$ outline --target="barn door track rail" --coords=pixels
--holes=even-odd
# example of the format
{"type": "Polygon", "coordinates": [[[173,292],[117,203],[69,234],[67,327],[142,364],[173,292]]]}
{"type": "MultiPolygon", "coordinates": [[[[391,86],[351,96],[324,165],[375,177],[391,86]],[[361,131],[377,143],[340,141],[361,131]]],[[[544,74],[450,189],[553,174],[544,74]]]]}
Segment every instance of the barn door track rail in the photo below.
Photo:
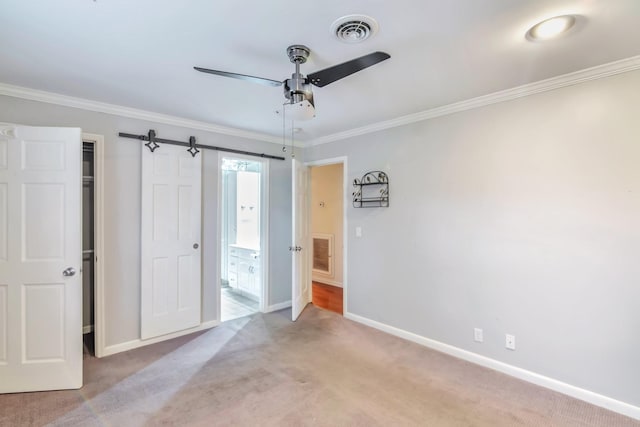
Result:
{"type": "Polygon", "coordinates": [[[196,139],[194,136],[190,136],[188,142],[157,138],[155,130],[149,130],[148,135],[137,135],[128,133],[120,132],[118,137],[129,138],[148,142],[144,144],[152,152],[159,148],[161,144],[167,144],[188,147],[187,151],[194,157],[201,151],[198,149],[209,149],[219,151],[245,155],[280,160],[285,160],[284,157],[246,151],[214,146],[196,144],[196,139]]]}

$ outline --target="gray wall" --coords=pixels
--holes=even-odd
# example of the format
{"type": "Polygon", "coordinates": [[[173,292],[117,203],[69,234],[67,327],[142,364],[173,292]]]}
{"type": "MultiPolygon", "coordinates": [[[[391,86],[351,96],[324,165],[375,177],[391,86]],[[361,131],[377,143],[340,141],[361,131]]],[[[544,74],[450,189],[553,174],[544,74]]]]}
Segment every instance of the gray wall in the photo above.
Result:
{"type": "Polygon", "coordinates": [[[563,381],[635,405],[640,405],[640,341],[637,337],[640,325],[640,74],[639,70],[612,77],[307,149],[305,161],[347,155],[349,182],[369,170],[386,170],[390,180],[390,208],[348,209],[348,308],[349,312],[563,381]],[[516,335],[516,351],[505,350],[505,332],[516,335]],[[473,342],[473,327],[484,329],[484,344],[473,342]],[[362,238],[355,238],[354,229],[362,226],[362,238]]]}
{"type": "MultiPolygon", "coordinates": [[[[0,121],[35,126],[59,126],[80,127],[86,132],[105,136],[104,181],[104,239],[106,330],[106,345],[111,346],[140,338],[140,244],[141,142],[118,138],[118,131],[144,135],[151,129],[155,129],[161,138],[187,140],[190,135],[196,136],[198,143],[280,155],[280,147],[273,144],[116,116],[4,96],[0,96],[0,121]]],[[[270,160],[270,261],[269,278],[271,287],[268,306],[290,300],[291,286],[291,263],[288,248],[291,238],[291,161],[270,160]]],[[[216,259],[218,255],[217,218],[218,165],[216,151],[203,150],[203,239],[202,243],[203,265],[203,321],[216,319],[217,296],[216,291],[216,259]]]]}

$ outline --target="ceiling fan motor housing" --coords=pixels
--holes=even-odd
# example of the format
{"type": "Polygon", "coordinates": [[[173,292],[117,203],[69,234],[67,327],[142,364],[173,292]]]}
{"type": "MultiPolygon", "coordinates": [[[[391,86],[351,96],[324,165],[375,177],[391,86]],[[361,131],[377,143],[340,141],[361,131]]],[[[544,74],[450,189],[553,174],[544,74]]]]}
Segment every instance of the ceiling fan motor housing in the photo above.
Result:
{"type": "Polygon", "coordinates": [[[292,103],[300,102],[307,99],[313,105],[313,99],[312,86],[302,74],[298,73],[294,73],[291,78],[284,81],[284,96],[292,103]]]}

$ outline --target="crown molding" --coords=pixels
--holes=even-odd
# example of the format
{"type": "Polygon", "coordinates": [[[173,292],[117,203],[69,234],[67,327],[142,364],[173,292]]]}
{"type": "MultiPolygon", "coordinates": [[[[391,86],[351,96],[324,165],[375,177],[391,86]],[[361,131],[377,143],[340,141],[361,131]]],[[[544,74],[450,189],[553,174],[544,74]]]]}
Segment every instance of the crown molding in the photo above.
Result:
{"type": "Polygon", "coordinates": [[[565,87],[640,69],[640,55],[601,65],[535,82],[481,96],[412,114],[317,138],[306,143],[306,147],[315,146],[405,125],[435,118],[520,98],[565,87]]]}
{"type": "MultiPolygon", "coordinates": [[[[294,147],[308,147],[332,142],[435,118],[511,100],[611,76],[640,69],[640,55],[632,57],[508,89],[412,114],[317,138],[310,141],[295,141],[294,147]]],[[[272,143],[282,145],[282,139],[272,135],[244,130],[235,128],[132,108],[23,87],[0,82],[0,95],[36,101],[109,114],[170,125],[272,143]]]]}
{"type": "Polygon", "coordinates": [[[282,145],[282,139],[271,135],[228,127],[200,121],[192,120],[176,116],[162,114],[144,110],[127,107],[85,99],[3,83],[0,82],[0,95],[64,106],[125,117],[209,132],[278,144],[282,145]]]}

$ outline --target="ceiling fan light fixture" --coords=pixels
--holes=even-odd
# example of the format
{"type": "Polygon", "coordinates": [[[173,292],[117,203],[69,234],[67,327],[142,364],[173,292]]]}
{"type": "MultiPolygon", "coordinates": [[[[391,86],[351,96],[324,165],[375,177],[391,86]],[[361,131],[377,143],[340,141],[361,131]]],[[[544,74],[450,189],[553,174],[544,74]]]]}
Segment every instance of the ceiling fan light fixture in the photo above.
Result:
{"type": "Polygon", "coordinates": [[[557,37],[571,29],[575,25],[576,19],[574,15],[561,15],[544,20],[531,27],[526,34],[526,38],[533,41],[542,41],[552,39],[557,37]]]}
{"type": "Polygon", "coordinates": [[[315,117],[315,109],[313,105],[308,100],[304,100],[300,102],[289,103],[285,103],[284,106],[285,117],[287,120],[300,121],[304,121],[309,120],[315,117]]]}
{"type": "Polygon", "coordinates": [[[375,34],[378,30],[378,23],[371,17],[364,15],[348,15],[337,19],[330,25],[330,32],[340,41],[346,43],[357,43],[362,42],[375,34]]]}

